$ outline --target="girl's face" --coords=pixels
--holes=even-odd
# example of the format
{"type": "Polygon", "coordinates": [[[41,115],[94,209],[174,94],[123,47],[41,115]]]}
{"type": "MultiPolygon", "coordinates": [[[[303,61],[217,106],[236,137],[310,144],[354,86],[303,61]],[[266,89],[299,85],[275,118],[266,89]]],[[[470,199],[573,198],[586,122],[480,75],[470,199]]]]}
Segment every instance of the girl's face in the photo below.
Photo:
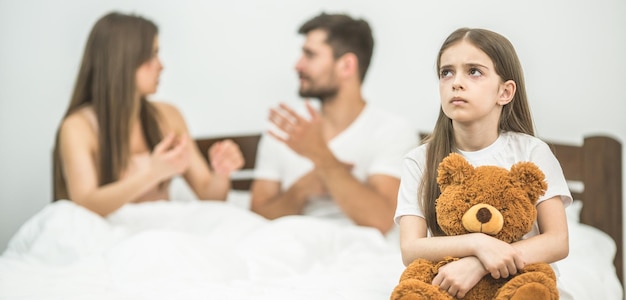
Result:
{"type": "Polygon", "coordinates": [[[494,125],[497,129],[502,106],[510,101],[515,91],[515,85],[513,81],[502,82],[501,77],[497,74],[492,61],[488,55],[469,42],[464,40],[451,46],[443,52],[440,59],[439,80],[440,98],[443,112],[455,123],[461,125],[494,125]]]}
{"type": "Polygon", "coordinates": [[[141,96],[145,96],[156,92],[159,81],[159,77],[162,70],[163,66],[158,55],[159,44],[158,43],[158,37],[155,37],[153,47],[152,53],[151,57],[138,68],[136,72],[136,83],[138,94],[141,96]]]}

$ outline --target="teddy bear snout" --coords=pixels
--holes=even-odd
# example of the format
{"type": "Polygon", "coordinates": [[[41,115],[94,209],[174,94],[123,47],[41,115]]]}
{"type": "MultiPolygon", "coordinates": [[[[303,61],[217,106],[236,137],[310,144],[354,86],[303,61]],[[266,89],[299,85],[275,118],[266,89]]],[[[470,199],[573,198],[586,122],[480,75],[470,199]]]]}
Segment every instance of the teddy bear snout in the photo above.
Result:
{"type": "Polygon", "coordinates": [[[462,223],[466,230],[470,232],[479,232],[491,235],[497,234],[503,228],[503,215],[494,207],[487,204],[478,204],[471,207],[462,217],[462,223]]]}

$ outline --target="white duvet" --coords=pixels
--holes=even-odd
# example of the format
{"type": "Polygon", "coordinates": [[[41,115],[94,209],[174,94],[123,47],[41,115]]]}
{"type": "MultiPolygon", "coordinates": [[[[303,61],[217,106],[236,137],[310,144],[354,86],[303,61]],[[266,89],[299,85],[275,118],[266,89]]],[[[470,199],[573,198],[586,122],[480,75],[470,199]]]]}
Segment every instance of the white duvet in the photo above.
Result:
{"type": "Polygon", "coordinates": [[[228,203],[208,201],[183,203],[163,201],[125,206],[106,220],[69,201],[58,201],[49,205],[27,222],[11,240],[8,248],[0,258],[0,299],[387,299],[404,268],[396,245],[389,242],[376,230],[352,225],[341,225],[309,217],[295,216],[268,221],[252,213],[228,203]]]}
{"type": "MultiPolygon", "coordinates": [[[[269,221],[231,202],[196,201],[184,202],[164,201],[127,205],[106,220],[69,201],[58,201],[47,206],[25,223],[11,240],[7,249],[0,257],[0,299],[308,299],[388,299],[404,267],[401,262],[397,236],[384,237],[375,229],[344,224],[303,216],[292,216],[269,221]]],[[[622,289],[611,262],[615,251],[615,244],[607,235],[596,229],[579,223],[574,217],[569,219],[570,235],[570,256],[558,263],[561,273],[560,283],[573,294],[574,299],[622,299],[622,289]]]]}

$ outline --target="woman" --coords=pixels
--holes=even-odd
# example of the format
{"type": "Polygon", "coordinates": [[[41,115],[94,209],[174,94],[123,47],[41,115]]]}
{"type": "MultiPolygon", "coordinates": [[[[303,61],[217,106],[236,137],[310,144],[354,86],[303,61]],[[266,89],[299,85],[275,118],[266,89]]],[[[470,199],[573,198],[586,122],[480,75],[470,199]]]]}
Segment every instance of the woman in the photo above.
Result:
{"type": "Polygon", "coordinates": [[[113,12],[104,16],[94,25],[87,42],[77,80],[69,106],[58,131],[54,153],[54,199],[69,199],[105,217],[127,203],[144,201],[168,199],[168,187],[173,176],[182,175],[200,199],[225,199],[230,187],[229,174],[243,166],[243,157],[236,144],[228,140],[217,143],[209,150],[212,172],[188,133],[184,119],[178,110],[170,104],[148,101],[146,97],[156,92],[160,73],[163,68],[158,53],[158,29],[154,23],[141,17],[113,12]]]}

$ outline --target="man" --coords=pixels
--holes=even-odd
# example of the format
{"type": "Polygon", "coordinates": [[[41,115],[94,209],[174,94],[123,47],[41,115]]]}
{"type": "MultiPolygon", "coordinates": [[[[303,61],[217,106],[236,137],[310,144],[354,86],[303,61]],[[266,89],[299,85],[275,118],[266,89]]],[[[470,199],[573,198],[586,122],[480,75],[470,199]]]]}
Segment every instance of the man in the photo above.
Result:
{"type": "Polygon", "coordinates": [[[358,225],[374,227],[386,234],[393,226],[393,217],[396,205],[402,158],[411,148],[418,145],[417,133],[406,120],[379,110],[366,103],[360,90],[372,56],[374,41],[367,21],[353,19],[347,15],[322,13],[300,26],[299,33],[307,37],[302,49],[302,55],[295,67],[300,79],[299,93],[302,98],[318,98],[321,104],[319,112],[307,101],[305,105],[308,116],[301,115],[291,108],[283,104],[271,110],[269,119],[274,128],[262,137],[259,146],[255,176],[252,186],[252,210],[270,219],[288,215],[300,214],[348,220],[358,225]]]}

